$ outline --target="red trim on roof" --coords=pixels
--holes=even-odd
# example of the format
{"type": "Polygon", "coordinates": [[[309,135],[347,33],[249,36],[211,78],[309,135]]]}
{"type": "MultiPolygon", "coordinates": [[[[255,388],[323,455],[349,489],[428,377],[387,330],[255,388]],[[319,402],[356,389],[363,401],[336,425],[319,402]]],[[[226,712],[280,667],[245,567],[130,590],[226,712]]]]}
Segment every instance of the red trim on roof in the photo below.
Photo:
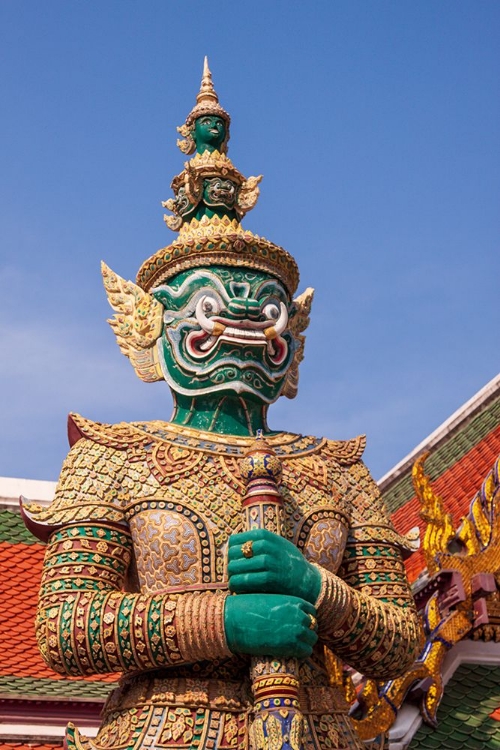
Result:
{"type": "Polygon", "coordinates": [[[64,726],[70,721],[78,720],[79,727],[86,727],[99,725],[103,708],[104,700],[91,702],[87,701],[79,701],[74,698],[62,699],[58,700],[30,699],[0,699],[0,726],[5,723],[17,725],[21,724],[30,725],[59,725],[64,726]]]}

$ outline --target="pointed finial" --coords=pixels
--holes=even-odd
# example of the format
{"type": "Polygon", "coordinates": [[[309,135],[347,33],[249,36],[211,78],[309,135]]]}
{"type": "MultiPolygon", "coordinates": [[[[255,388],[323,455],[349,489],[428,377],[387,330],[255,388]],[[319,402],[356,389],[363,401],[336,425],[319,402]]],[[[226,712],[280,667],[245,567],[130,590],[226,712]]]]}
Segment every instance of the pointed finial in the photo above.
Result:
{"type": "Polygon", "coordinates": [[[205,55],[202,79],[201,83],[200,90],[197,96],[197,103],[200,104],[206,102],[213,102],[218,103],[218,97],[213,84],[212,75],[208,65],[208,57],[205,55]]]}

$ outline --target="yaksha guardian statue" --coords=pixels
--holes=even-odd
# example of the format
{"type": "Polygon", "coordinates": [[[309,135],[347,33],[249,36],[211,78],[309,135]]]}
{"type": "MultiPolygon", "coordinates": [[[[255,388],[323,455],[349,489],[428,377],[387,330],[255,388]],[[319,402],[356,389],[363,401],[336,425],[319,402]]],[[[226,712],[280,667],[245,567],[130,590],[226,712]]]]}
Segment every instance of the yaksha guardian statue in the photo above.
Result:
{"type": "Polygon", "coordinates": [[[257,201],[259,178],[244,178],[226,155],[231,119],[219,103],[206,62],[197,103],[180,130],[182,152],[194,155],[172,182],[174,197],[163,205],[173,213],[165,221],[179,236],[142,265],[135,283],[124,280],[103,264],[104,285],[115,314],[111,324],[121,349],[143,381],[166,380],[174,397],[172,420],[107,425],[72,414],[68,423],[71,448],[62,470],[54,501],[48,508],[25,504],[27,526],[47,544],[36,627],[41,654],[54,671],[69,676],[122,672],[122,679],[105,706],[102,725],[96,739],[85,738],[70,724],[66,739],[69,750],[163,749],[308,750],[363,747],[350,724],[342,692],[333,685],[327,664],[340,659],[365,675],[386,680],[398,676],[412,663],[419,644],[419,625],[400,554],[408,544],[392,527],[376,486],[361,461],[364,437],[343,442],[268,430],[267,409],[279,396],[295,397],[313,290],[293,299],[299,279],[296,263],[285,250],[241,227],[240,220],[257,201]]]}

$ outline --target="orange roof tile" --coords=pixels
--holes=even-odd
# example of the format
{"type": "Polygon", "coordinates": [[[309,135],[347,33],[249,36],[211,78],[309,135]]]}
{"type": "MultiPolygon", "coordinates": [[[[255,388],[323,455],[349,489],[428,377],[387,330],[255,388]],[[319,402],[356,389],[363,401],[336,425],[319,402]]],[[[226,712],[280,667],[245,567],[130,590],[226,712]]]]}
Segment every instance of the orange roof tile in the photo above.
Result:
{"type": "MultiPolygon", "coordinates": [[[[0,650],[0,676],[47,678],[54,680],[69,679],[57,674],[45,665],[39,653],[35,637],[34,626],[39,584],[41,576],[44,553],[44,545],[19,543],[13,544],[0,540],[0,643],[4,646],[0,650]]],[[[89,681],[96,680],[110,682],[116,681],[119,675],[102,675],[83,679],[89,681]]]]}
{"type": "Polygon", "coordinates": [[[42,660],[36,644],[34,629],[34,621],[37,603],[38,585],[41,576],[44,548],[41,544],[11,544],[7,542],[0,542],[0,582],[3,578],[0,588],[0,612],[5,614],[0,620],[0,642],[5,645],[0,654],[0,675],[54,677],[54,672],[47,667],[42,660]]]}

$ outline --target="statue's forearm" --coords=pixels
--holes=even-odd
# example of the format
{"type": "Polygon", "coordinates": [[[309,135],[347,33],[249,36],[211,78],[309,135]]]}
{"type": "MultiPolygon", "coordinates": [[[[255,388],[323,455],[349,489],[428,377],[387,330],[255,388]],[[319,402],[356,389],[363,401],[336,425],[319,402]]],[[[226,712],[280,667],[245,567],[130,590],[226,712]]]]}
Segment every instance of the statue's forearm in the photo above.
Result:
{"type": "Polygon", "coordinates": [[[146,669],[207,659],[219,658],[230,654],[224,635],[224,592],[201,592],[145,595],[137,593],[125,593],[120,590],[130,554],[131,542],[127,532],[101,526],[66,527],[52,536],[46,555],[37,623],[37,636],[40,649],[48,665],[59,673],[77,675],[146,669]]]}
{"type": "Polygon", "coordinates": [[[334,653],[368,677],[379,679],[391,679],[402,673],[411,665],[418,654],[421,629],[416,611],[412,605],[400,607],[356,590],[334,574],[321,569],[322,579],[322,588],[316,605],[317,607],[320,638],[331,648],[334,653]]]}
{"type": "Polygon", "coordinates": [[[59,606],[39,611],[37,630],[39,646],[49,666],[59,673],[78,675],[147,669],[169,665],[223,657],[230,654],[225,641],[223,619],[225,594],[208,592],[173,595],[158,595],[148,596],[136,594],[89,592],[84,591],[67,597],[59,606]]]}

